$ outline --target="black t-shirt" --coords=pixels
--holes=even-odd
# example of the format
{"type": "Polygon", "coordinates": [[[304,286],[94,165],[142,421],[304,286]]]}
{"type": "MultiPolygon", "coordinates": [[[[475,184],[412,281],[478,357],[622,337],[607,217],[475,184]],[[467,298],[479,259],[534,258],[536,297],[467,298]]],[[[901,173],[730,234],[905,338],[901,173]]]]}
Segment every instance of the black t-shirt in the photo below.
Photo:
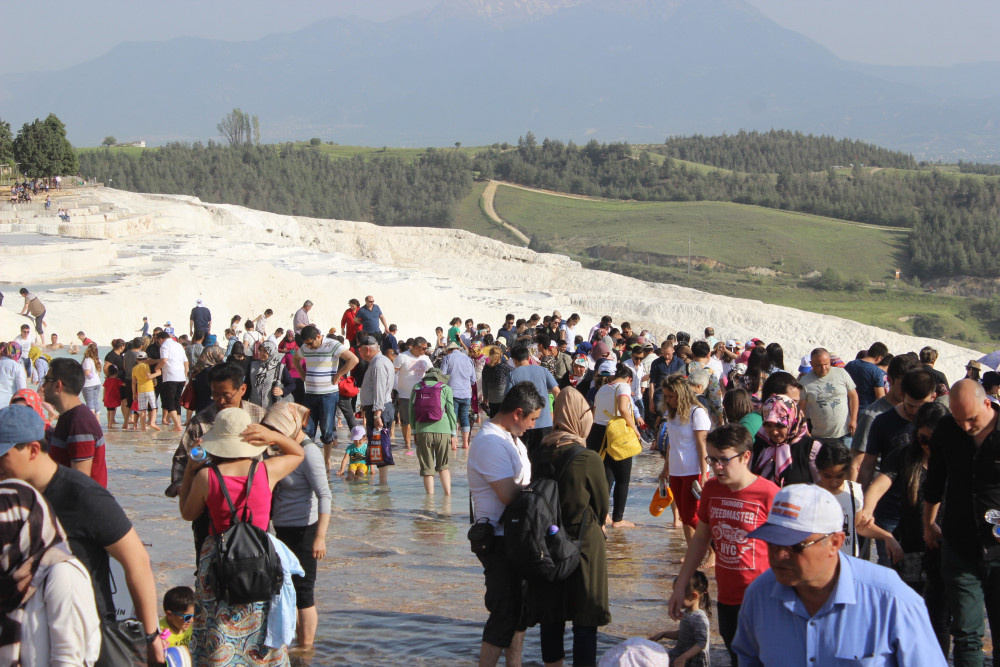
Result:
{"type": "Polygon", "coordinates": [[[190,320],[193,322],[195,331],[200,330],[207,332],[211,321],[211,314],[208,308],[203,306],[197,306],[190,312],[190,320]]]}
{"type": "Polygon", "coordinates": [[[111,590],[109,572],[109,557],[105,548],[121,540],[132,528],[131,523],[118,503],[107,490],[79,471],[59,465],[43,494],[49,502],[66,533],[73,553],[90,572],[99,614],[112,621],[116,615],[111,590]]]}
{"type": "Polygon", "coordinates": [[[153,359],[160,360],[160,348],[159,344],[152,343],[147,346],[146,352],[148,359],[153,359]]]}
{"type": "Polygon", "coordinates": [[[118,371],[117,377],[122,380],[125,381],[124,360],[124,355],[115,353],[113,350],[108,352],[104,359],[105,362],[115,365],[117,367],[118,371]]]}
{"type": "MultiPolygon", "coordinates": [[[[872,422],[866,443],[866,453],[877,457],[880,462],[880,470],[889,470],[889,456],[894,452],[901,452],[913,442],[913,427],[911,422],[900,416],[898,410],[893,408],[877,416],[872,422]]],[[[880,500],[874,512],[875,518],[882,521],[899,519],[902,496],[901,489],[893,486],[880,500]]]]}

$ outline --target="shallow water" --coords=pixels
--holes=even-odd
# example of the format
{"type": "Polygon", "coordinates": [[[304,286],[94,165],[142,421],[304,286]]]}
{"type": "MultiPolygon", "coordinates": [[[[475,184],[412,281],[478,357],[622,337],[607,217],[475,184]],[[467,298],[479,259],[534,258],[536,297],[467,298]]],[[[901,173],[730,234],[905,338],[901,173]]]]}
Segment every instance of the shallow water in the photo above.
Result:
{"type": "MultiPolygon", "coordinates": [[[[466,452],[459,450],[452,459],[453,495],[446,498],[438,485],[434,496],[425,496],[415,457],[397,449],[388,489],[364,482],[349,482],[332,475],[333,505],[326,558],[319,563],[316,598],[321,617],[315,650],[305,653],[293,651],[295,662],[305,665],[370,665],[472,663],[477,659],[482,627],[487,615],[482,599],[484,588],[481,567],[467,545],[468,490],[465,472],[466,452]]],[[[635,530],[609,530],[608,553],[612,621],[599,636],[599,654],[627,636],[647,635],[674,625],[663,612],[684,550],[680,529],[669,528],[670,513],[655,519],[647,511],[661,464],[657,455],[643,454],[635,462],[626,518],[639,525],[635,530]]],[[[180,519],[177,503],[161,495],[168,483],[169,462],[179,435],[166,431],[146,434],[113,430],[106,433],[110,489],[131,517],[150,552],[160,594],[172,585],[193,585],[194,551],[189,524],[180,519]]],[[[537,629],[528,629],[524,655],[526,664],[541,664],[537,629]]],[[[713,664],[728,664],[717,635],[713,647],[713,664]]],[[[570,653],[572,632],[567,628],[565,647],[570,653]]]]}

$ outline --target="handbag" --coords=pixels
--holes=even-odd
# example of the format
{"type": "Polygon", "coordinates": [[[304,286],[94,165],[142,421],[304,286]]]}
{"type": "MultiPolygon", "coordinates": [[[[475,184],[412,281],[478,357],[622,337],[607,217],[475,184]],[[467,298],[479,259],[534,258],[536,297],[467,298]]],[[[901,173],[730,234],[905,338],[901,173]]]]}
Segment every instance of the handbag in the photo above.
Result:
{"type": "Polygon", "coordinates": [[[370,438],[367,450],[367,459],[370,466],[394,465],[394,461],[392,453],[391,438],[388,428],[383,428],[380,432],[378,438],[370,438]]]}
{"type": "Polygon", "coordinates": [[[190,381],[186,383],[180,397],[180,406],[186,410],[193,410],[195,406],[195,395],[193,383],[190,381]]]}
{"type": "Polygon", "coordinates": [[[358,395],[359,389],[356,385],[354,378],[349,375],[345,375],[338,381],[338,392],[341,397],[352,398],[358,395]]]}
{"type": "Polygon", "coordinates": [[[606,428],[606,432],[600,453],[602,457],[609,456],[616,461],[624,460],[635,456],[642,452],[642,446],[638,437],[635,432],[628,424],[624,418],[619,415],[616,400],[616,416],[612,415],[605,410],[604,414],[610,418],[606,428]]]}

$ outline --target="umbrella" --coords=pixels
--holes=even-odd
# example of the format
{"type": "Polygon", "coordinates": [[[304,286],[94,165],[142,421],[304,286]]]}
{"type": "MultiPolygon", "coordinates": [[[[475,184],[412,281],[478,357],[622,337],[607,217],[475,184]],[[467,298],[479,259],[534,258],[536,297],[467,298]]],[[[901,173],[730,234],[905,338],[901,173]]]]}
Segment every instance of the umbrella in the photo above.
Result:
{"type": "Polygon", "coordinates": [[[984,356],[978,360],[982,365],[988,366],[990,370],[996,370],[1000,362],[1000,349],[984,356]]]}

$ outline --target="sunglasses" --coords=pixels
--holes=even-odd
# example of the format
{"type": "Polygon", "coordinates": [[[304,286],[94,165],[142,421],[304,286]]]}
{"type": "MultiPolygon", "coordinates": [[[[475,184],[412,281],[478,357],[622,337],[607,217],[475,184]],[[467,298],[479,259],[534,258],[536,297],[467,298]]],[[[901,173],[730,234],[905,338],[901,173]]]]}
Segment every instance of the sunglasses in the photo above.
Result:
{"type": "Polygon", "coordinates": [[[802,554],[805,549],[826,539],[835,533],[828,533],[813,540],[792,545],[787,546],[773,545],[777,548],[785,548],[797,555],[802,554]]]}
{"type": "Polygon", "coordinates": [[[181,619],[185,623],[191,622],[193,619],[193,614],[179,614],[172,611],[167,611],[172,615],[181,619]]]}

